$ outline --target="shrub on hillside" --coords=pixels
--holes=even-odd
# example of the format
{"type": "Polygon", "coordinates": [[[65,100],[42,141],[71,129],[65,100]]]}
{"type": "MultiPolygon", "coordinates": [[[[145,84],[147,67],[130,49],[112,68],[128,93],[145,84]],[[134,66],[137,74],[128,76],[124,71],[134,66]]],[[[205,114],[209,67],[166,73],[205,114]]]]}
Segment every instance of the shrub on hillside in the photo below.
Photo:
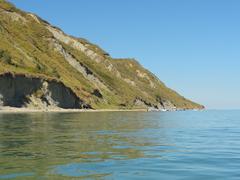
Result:
{"type": "Polygon", "coordinates": [[[4,62],[4,63],[11,64],[12,64],[12,60],[11,57],[7,51],[1,50],[0,51],[0,60],[4,62]]]}

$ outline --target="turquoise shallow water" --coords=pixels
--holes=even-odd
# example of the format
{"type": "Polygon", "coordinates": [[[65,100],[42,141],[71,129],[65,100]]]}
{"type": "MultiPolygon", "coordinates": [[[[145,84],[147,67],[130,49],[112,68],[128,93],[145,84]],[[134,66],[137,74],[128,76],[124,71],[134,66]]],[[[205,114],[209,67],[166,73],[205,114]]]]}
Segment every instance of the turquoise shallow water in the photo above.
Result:
{"type": "Polygon", "coordinates": [[[149,113],[139,112],[116,112],[82,113],[50,113],[0,114],[0,179],[19,179],[23,180],[34,179],[42,180],[47,179],[55,180],[68,179],[161,179],[192,179],[196,180],[208,179],[213,180],[240,179],[240,111],[208,111],[198,112],[194,111],[176,112],[153,112],[149,113]]]}

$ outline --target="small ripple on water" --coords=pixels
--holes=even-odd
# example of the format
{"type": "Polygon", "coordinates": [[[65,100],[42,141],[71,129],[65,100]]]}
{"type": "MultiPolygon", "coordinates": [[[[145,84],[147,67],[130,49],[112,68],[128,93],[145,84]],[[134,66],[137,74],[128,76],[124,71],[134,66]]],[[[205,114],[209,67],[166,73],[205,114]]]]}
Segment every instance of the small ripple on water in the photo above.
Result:
{"type": "Polygon", "coordinates": [[[0,173],[0,179],[11,179],[21,177],[25,177],[34,176],[34,173],[30,172],[24,172],[26,173],[22,172],[20,173],[15,173],[9,174],[5,174],[1,175],[0,173]]]}

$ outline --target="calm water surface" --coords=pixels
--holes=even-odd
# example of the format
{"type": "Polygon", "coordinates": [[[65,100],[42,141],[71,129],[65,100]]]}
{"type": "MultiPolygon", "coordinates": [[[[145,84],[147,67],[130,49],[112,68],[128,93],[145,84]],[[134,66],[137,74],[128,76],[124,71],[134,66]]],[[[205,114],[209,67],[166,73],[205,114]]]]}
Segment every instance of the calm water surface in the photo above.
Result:
{"type": "Polygon", "coordinates": [[[54,180],[69,179],[73,180],[78,179],[178,179],[191,179],[198,180],[206,179],[215,180],[240,179],[240,111],[211,111],[197,112],[189,111],[187,112],[154,112],[150,113],[138,112],[110,112],[88,113],[52,113],[0,114],[0,179],[16,179],[20,180],[37,179],[42,180],[49,179],[54,180]]]}

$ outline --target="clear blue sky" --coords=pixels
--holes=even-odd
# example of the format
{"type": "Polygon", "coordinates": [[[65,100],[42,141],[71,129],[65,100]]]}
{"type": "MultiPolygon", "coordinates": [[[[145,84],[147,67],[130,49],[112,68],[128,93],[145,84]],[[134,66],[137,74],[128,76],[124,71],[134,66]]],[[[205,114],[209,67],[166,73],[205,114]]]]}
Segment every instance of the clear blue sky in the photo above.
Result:
{"type": "Polygon", "coordinates": [[[240,0],[37,0],[9,0],[20,8],[37,14],[44,19],[59,27],[67,33],[79,37],[83,37],[99,45],[114,57],[127,57],[136,58],[139,62],[158,76],[167,85],[180,93],[186,97],[203,104],[208,108],[240,108],[240,0]]]}

